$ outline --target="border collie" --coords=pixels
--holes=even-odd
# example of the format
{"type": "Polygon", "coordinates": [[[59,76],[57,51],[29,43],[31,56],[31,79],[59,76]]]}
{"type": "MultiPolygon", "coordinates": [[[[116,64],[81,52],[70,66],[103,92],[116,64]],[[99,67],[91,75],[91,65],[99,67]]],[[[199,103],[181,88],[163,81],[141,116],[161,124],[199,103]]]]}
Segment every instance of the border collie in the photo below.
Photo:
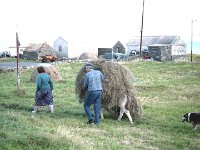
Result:
{"type": "Polygon", "coordinates": [[[197,128],[197,124],[200,124],[200,113],[191,113],[193,112],[184,114],[184,116],[182,118],[182,122],[186,122],[184,121],[191,123],[192,123],[193,129],[194,130],[198,129],[197,128]]]}

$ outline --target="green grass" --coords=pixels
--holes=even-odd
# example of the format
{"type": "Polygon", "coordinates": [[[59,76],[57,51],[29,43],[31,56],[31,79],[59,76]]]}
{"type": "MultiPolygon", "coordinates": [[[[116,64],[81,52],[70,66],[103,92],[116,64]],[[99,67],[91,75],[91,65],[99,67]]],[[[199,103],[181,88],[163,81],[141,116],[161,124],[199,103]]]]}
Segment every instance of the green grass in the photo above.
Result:
{"type": "MultiPolygon", "coordinates": [[[[200,61],[200,55],[198,54],[193,54],[192,57],[192,61],[200,61]]],[[[189,54],[187,54],[187,60],[191,61],[191,55],[189,54]]]]}
{"type": "Polygon", "coordinates": [[[34,149],[77,150],[99,150],[106,149],[110,150],[157,149],[200,149],[200,127],[195,131],[192,130],[192,124],[181,122],[182,115],[187,112],[200,112],[200,62],[124,62],[124,65],[128,67],[133,73],[135,78],[134,82],[136,89],[136,96],[140,99],[144,113],[144,117],[139,121],[131,125],[126,118],[119,122],[110,118],[107,111],[104,120],[102,120],[99,126],[89,126],[84,123],[87,121],[82,105],[77,100],[74,92],[76,75],[83,64],[79,63],[74,63],[70,64],[66,63],[58,64],[55,66],[60,73],[63,79],[62,81],[54,82],[55,90],[54,88],[55,114],[48,113],[46,107],[41,108],[40,112],[32,116],[32,109],[34,101],[35,87],[35,83],[28,82],[33,69],[21,71],[21,88],[25,93],[18,93],[16,89],[16,72],[0,73],[0,149],[5,150],[19,149],[30,150],[34,149]]]}

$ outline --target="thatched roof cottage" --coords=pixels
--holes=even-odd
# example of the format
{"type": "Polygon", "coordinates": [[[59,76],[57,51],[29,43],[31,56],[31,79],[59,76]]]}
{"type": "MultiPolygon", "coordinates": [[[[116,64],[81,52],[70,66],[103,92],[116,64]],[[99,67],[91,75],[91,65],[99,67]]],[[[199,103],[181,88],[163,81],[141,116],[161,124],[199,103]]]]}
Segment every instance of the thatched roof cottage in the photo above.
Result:
{"type": "Polygon", "coordinates": [[[52,55],[56,57],[57,57],[55,53],[53,48],[45,42],[45,43],[38,44],[32,43],[31,43],[24,49],[22,57],[24,59],[36,60],[40,60],[41,58],[41,56],[52,55]]]}

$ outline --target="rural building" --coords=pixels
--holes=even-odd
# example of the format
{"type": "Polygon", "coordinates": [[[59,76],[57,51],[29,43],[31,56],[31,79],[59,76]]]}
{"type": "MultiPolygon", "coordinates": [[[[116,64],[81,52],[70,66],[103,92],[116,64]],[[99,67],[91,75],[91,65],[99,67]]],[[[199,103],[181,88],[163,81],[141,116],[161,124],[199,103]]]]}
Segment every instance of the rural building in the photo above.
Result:
{"type": "Polygon", "coordinates": [[[37,44],[33,43],[30,43],[24,50],[22,56],[23,59],[38,60],[42,59],[41,58],[41,56],[52,55],[56,57],[57,57],[52,47],[46,43],[37,44]]]}
{"type": "Polygon", "coordinates": [[[61,37],[58,37],[54,42],[54,46],[53,47],[58,57],[58,58],[62,58],[63,57],[68,58],[68,42],[61,37]]]}
{"type": "Polygon", "coordinates": [[[116,53],[123,53],[124,55],[125,51],[125,48],[119,40],[113,47],[113,52],[116,53]]]}
{"type": "Polygon", "coordinates": [[[98,57],[100,57],[104,55],[104,54],[108,54],[113,52],[114,53],[120,53],[125,54],[126,50],[125,52],[125,48],[120,41],[117,41],[115,45],[114,44],[113,48],[98,48],[98,57]]]}
{"type": "MultiPolygon", "coordinates": [[[[166,60],[172,60],[185,59],[186,57],[186,45],[184,41],[178,36],[143,36],[142,40],[142,44],[141,51],[143,55],[145,55],[144,54],[149,56],[155,60],[161,61],[166,60]]],[[[138,36],[136,37],[135,37],[128,42],[126,46],[127,46],[127,53],[129,54],[135,52],[135,54],[139,54],[140,48],[140,37],[138,36]]]]}
{"type": "Polygon", "coordinates": [[[98,48],[98,57],[99,57],[105,54],[106,53],[112,53],[112,48],[98,48]]]}

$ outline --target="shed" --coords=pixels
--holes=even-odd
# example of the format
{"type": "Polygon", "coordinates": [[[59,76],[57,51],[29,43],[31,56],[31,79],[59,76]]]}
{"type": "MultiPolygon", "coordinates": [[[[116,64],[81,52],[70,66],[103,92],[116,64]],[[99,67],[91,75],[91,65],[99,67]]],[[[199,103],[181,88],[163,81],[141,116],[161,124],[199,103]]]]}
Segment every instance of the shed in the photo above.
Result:
{"type": "Polygon", "coordinates": [[[116,53],[121,53],[125,54],[125,48],[121,42],[119,41],[117,41],[115,45],[113,47],[113,52],[116,53]]]}
{"type": "Polygon", "coordinates": [[[172,50],[172,46],[170,45],[165,45],[159,44],[161,45],[154,45],[148,46],[149,54],[149,56],[155,60],[160,61],[168,60],[172,60],[172,54],[171,56],[172,50]]]}
{"type": "Polygon", "coordinates": [[[112,48],[98,48],[98,57],[100,57],[106,53],[112,53],[112,48]]]}
{"type": "Polygon", "coordinates": [[[54,42],[54,46],[53,46],[56,53],[58,57],[58,58],[62,58],[63,57],[68,58],[68,42],[65,40],[64,40],[61,36],[57,38],[54,42]]]}
{"type": "MultiPolygon", "coordinates": [[[[148,53],[149,56],[156,60],[162,61],[165,60],[176,60],[181,59],[181,60],[186,58],[186,45],[184,41],[178,36],[143,36],[142,41],[142,45],[141,49],[142,53],[148,53]]],[[[136,51],[137,54],[139,54],[140,42],[140,37],[139,36],[132,38],[127,44],[127,52],[129,55],[132,51],[136,51]]]]}

